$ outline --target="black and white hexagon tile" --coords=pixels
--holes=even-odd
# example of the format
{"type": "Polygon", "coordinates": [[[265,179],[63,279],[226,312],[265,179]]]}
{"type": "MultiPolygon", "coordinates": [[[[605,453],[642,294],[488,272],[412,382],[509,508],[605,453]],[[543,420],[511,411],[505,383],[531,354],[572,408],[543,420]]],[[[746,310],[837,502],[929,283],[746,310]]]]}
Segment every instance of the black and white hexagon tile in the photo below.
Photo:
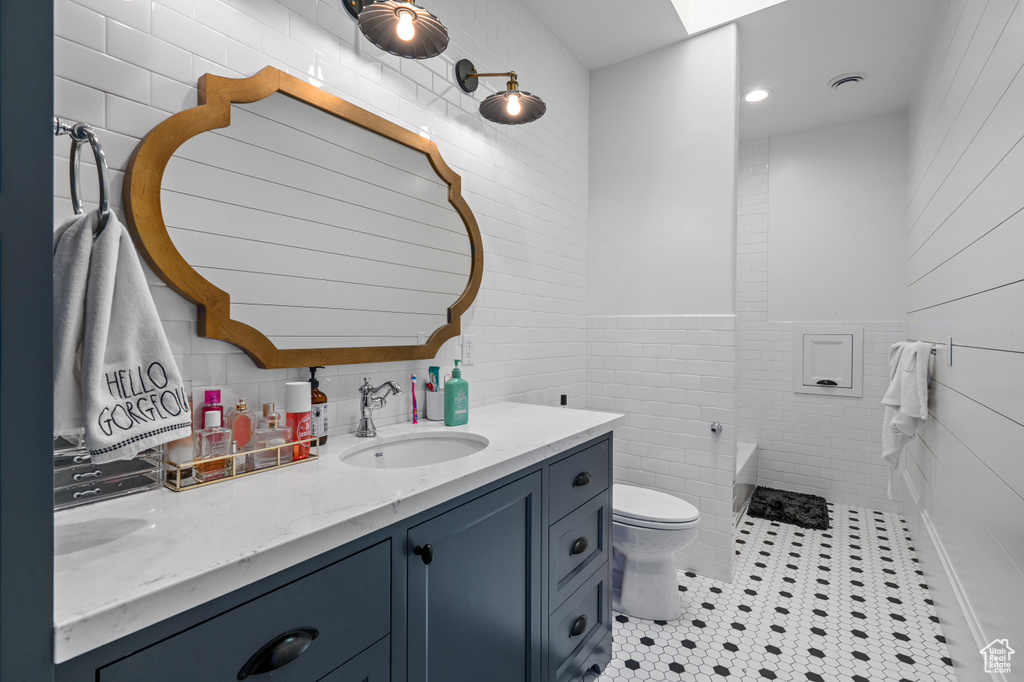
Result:
{"type": "Polygon", "coordinates": [[[902,516],[839,504],[828,504],[832,528],[821,532],[749,517],[741,521],[735,538],[736,567],[732,584],[680,572],[679,598],[684,611],[678,621],[645,621],[614,613],[613,659],[600,682],[627,680],[718,682],[765,680],[812,682],[957,682],[948,651],[902,516]]]}

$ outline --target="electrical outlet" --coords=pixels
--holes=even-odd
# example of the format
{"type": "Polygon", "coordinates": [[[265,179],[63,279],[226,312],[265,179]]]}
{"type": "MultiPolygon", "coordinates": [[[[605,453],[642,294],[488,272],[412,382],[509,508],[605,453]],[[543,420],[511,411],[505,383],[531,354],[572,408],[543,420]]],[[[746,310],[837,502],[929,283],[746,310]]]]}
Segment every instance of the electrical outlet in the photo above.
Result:
{"type": "Polygon", "coordinates": [[[428,334],[425,332],[417,332],[417,345],[426,345],[428,338],[428,334]]]}
{"type": "Polygon", "coordinates": [[[466,334],[462,336],[462,364],[466,365],[470,365],[474,364],[475,348],[475,335],[466,334]]]}

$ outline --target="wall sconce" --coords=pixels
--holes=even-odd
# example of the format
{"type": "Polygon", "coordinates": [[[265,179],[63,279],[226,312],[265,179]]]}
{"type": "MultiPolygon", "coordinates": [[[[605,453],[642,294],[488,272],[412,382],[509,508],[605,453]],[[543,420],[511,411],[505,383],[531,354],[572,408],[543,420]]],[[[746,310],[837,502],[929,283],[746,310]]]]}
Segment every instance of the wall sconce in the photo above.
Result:
{"type": "Polygon", "coordinates": [[[541,117],[546,111],[546,105],[541,98],[519,89],[516,73],[512,71],[501,73],[478,73],[470,60],[462,59],[455,66],[456,81],[465,92],[470,93],[478,89],[478,78],[491,77],[509,77],[506,90],[497,92],[484,99],[479,108],[481,115],[487,120],[502,124],[521,124],[531,122],[541,117]]]}
{"type": "Polygon", "coordinates": [[[445,50],[449,42],[447,29],[436,16],[415,5],[412,0],[380,0],[376,2],[365,0],[344,0],[343,4],[356,21],[363,35],[378,48],[396,56],[413,59],[427,59],[438,55],[445,50]]]}

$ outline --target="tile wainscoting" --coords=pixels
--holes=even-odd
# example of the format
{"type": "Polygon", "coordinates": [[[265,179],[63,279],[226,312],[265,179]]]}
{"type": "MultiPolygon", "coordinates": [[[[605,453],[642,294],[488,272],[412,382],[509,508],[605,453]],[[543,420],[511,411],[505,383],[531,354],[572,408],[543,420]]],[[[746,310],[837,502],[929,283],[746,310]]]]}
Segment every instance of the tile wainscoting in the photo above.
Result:
{"type": "Polygon", "coordinates": [[[698,508],[702,517],[698,539],[676,555],[677,566],[728,581],[732,572],[732,490],[734,470],[735,317],[728,315],[680,315],[676,316],[589,316],[587,334],[587,407],[626,413],[626,425],[615,431],[614,480],[659,490],[684,498],[698,508]],[[723,433],[715,438],[709,429],[712,421],[724,425],[723,433]]]}

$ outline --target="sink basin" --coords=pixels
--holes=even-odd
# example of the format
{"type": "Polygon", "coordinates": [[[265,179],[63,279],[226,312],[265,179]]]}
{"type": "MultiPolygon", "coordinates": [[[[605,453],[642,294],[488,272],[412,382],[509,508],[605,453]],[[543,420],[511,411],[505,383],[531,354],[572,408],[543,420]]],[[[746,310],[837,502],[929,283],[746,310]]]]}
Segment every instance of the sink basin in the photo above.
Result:
{"type": "Polygon", "coordinates": [[[420,434],[402,434],[391,436],[379,436],[366,439],[366,442],[353,446],[341,453],[341,459],[344,463],[356,466],[385,469],[427,466],[466,457],[486,448],[489,442],[485,437],[470,433],[429,432],[420,434]]]}

